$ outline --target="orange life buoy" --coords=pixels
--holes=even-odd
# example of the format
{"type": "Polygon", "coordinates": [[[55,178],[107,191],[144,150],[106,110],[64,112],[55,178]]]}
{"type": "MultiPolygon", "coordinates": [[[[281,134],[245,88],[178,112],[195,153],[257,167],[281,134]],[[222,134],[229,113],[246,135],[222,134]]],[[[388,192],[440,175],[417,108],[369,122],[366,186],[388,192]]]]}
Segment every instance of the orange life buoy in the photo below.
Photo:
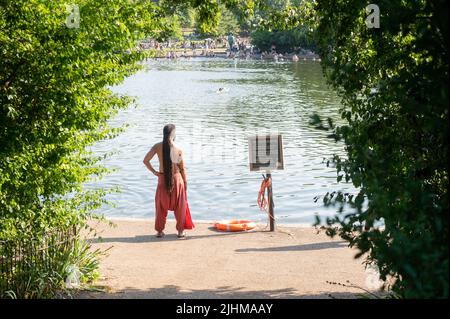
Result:
{"type": "Polygon", "coordinates": [[[230,221],[225,221],[215,222],[214,227],[218,230],[224,231],[233,232],[245,231],[250,230],[256,227],[255,223],[248,220],[228,220],[230,221]]]}
{"type": "Polygon", "coordinates": [[[264,178],[261,184],[259,193],[258,194],[257,203],[261,210],[265,210],[268,211],[268,208],[270,204],[268,200],[266,200],[265,195],[266,189],[268,189],[271,185],[271,177],[264,177],[264,178]]]}

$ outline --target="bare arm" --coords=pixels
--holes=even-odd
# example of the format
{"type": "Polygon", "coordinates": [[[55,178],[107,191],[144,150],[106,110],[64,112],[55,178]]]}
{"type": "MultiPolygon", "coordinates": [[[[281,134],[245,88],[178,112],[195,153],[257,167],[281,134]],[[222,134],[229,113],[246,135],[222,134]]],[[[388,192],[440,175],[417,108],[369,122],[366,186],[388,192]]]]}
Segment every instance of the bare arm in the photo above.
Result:
{"type": "Polygon", "coordinates": [[[152,166],[150,162],[156,153],[156,149],[155,145],[154,145],[145,156],[143,162],[147,168],[149,170],[156,176],[158,176],[160,173],[155,170],[152,166]]]}

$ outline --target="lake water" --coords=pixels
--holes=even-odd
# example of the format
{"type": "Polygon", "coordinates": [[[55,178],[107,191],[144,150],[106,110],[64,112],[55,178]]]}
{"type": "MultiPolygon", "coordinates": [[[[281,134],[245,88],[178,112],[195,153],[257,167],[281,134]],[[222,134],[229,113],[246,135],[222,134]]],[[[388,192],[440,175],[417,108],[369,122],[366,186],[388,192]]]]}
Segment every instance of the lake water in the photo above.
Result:
{"type": "MultiPolygon", "coordinates": [[[[144,156],[151,146],[162,139],[162,127],[168,123],[174,123],[177,127],[176,143],[185,150],[188,179],[188,199],[194,220],[215,220],[233,218],[250,219],[264,223],[267,219],[266,213],[259,210],[256,200],[262,178],[261,173],[249,171],[247,137],[251,135],[277,132],[283,134],[285,170],[272,173],[275,211],[279,224],[310,224],[314,222],[314,215],[329,216],[335,213],[335,208],[325,208],[321,202],[314,203],[314,197],[335,190],[353,190],[350,184],[336,183],[336,171],[322,161],[334,154],[343,154],[343,145],[325,137],[327,133],[314,129],[308,124],[310,115],[315,112],[324,117],[330,117],[339,122],[339,99],[327,86],[319,63],[313,61],[287,62],[277,63],[273,62],[202,58],[187,60],[152,60],[145,63],[145,69],[131,77],[113,91],[135,96],[139,105],[120,112],[111,122],[112,126],[129,125],[126,132],[114,139],[100,142],[93,148],[96,154],[114,151],[114,155],[105,161],[106,166],[118,169],[102,180],[100,185],[108,187],[121,186],[122,193],[108,195],[117,207],[103,207],[99,212],[109,217],[154,218],[154,197],[157,180],[145,167],[142,162],[144,156]]],[[[154,168],[158,166],[156,157],[152,162],[154,168]]]]}

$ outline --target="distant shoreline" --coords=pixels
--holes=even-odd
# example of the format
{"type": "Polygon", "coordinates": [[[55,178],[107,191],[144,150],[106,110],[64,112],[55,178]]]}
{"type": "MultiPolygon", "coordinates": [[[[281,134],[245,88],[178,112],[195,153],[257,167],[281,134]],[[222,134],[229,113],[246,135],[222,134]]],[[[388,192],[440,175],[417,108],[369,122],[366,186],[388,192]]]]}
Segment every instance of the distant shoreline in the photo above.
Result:
{"type": "MultiPolygon", "coordinates": [[[[171,59],[194,58],[224,58],[246,60],[253,60],[274,61],[274,56],[268,53],[265,57],[260,53],[251,55],[247,57],[245,56],[240,57],[239,55],[233,57],[229,57],[227,51],[223,49],[218,49],[210,50],[208,54],[204,54],[203,50],[195,50],[199,52],[199,53],[194,54],[194,51],[190,49],[185,51],[182,49],[176,49],[172,50],[168,49],[164,49],[160,51],[156,51],[157,55],[151,58],[154,59],[171,59]],[[177,57],[168,57],[169,52],[173,52],[177,57]]],[[[315,53],[303,54],[288,53],[282,54],[278,53],[278,61],[292,61],[294,54],[297,55],[299,61],[316,61],[320,62],[321,60],[319,55],[315,53]]]]}

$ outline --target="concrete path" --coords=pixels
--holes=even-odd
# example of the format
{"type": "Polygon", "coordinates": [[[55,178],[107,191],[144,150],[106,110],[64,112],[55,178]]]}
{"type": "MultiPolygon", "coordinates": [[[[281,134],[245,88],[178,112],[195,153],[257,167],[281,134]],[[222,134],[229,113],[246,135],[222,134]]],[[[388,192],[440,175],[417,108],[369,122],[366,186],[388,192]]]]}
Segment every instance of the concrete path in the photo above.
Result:
{"type": "Polygon", "coordinates": [[[117,228],[111,228],[105,225],[96,226],[103,238],[102,242],[94,239],[93,248],[111,248],[101,264],[102,277],[97,284],[107,287],[106,292],[83,292],[77,297],[82,298],[354,298],[364,292],[360,289],[330,284],[326,282],[348,283],[365,288],[366,275],[361,260],[353,259],[356,251],[347,247],[347,243],[339,239],[332,240],[322,232],[318,234],[314,228],[287,227],[279,227],[277,232],[272,233],[265,230],[259,225],[257,229],[244,233],[226,233],[214,231],[211,224],[197,224],[195,230],[187,231],[188,237],[184,240],[177,239],[174,222],[168,221],[165,237],[161,239],[154,237],[153,220],[116,220],[117,228]]]}

